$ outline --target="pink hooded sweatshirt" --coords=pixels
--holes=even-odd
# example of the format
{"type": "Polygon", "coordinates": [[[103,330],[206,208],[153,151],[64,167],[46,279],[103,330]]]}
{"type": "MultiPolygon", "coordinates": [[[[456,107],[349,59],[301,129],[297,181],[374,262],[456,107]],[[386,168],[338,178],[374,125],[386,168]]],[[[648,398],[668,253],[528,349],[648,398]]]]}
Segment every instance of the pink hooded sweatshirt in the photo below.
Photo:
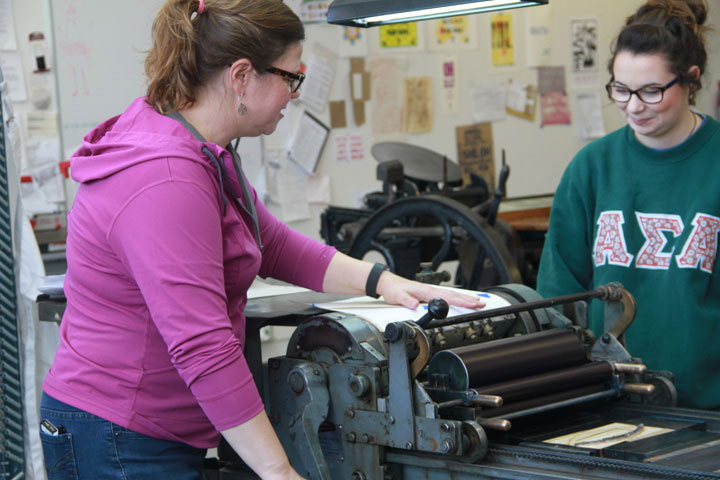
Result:
{"type": "Polygon", "coordinates": [[[217,446],[220,431],[244,423],[264,409],[243,354],[246,293],[255,276],[272,277],[319,291],[328,265],[336,250],[293,231],[270,214],[250,188],[257,212],[263,251],[258,248],[251,219],[236,203],[230,189],[242,200],[243,196],[229,152],[215,144],[198,142],[181,123],[154,110],[140,97],[121,115],[103,123],[90,132],[71,160],[72,177],[81,184],[68,218],[66,293],[67,305],[60,329],[61,343],[42,388],[54,398],[125,427],[153,437],[183,442],[201,448],[217,446]],[[205,146],[224,164],[223,191],[217,166],[201,150],[205,146]]]}

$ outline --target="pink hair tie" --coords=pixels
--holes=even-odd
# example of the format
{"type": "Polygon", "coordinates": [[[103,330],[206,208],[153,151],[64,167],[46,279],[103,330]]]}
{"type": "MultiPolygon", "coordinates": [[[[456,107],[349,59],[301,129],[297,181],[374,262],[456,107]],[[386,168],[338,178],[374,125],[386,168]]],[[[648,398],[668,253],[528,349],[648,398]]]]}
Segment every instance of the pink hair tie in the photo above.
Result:
{"type": "Polygon", "coordinates": [[[205,4],[204,0],[199,0],[199,6],[198,4],[197,14],[202,14],[205,8],[205,4]]]}

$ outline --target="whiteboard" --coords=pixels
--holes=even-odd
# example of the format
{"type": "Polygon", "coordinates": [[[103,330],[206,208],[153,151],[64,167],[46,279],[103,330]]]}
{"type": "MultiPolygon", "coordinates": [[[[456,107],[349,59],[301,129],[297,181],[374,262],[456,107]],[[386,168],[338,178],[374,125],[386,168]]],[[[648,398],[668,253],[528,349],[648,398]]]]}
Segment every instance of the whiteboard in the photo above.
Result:
{"type": "Polygon", "coordinates": [[[80,146],[84,135],[92,128],[103,121],[124,111],[133,99],[145,94],[144,56],[151,45],[151,28],[154,15],[162,4],[163,0],[51,0],[51,17],[55,48],[55,57],[62,136],[65,159],[80,146]]]}

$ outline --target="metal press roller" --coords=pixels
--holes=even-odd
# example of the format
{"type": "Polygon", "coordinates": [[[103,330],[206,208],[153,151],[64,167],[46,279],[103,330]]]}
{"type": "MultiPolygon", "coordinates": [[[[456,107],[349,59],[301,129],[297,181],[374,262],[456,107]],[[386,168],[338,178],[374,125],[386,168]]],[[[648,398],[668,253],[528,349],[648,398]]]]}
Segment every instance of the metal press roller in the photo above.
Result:
{"type": "MultiPolygon", "coordinates": [[[[515,473],[527,469],[521,458],[535,458],[553,471],[585,472],[583,465],[590,465],[599,478],[616,478],[605,474],[619,467],[610,460],[588,456],[588,447],[546,447],[539,439],[605,422],[633,420],[635,415],[656,415],[641,422],[698,430],[701,420],[696,416],[680,422],[682,415],[672,411],[674,421],[662,420],[672,408],[676,397],[671,375],[649,371],[625,349],[622,339],[636,312],[633,297],[618,284],[606,285],[590,292],[547,299],[526,286],[511,284],[485,290],[506,299],[510,306],[445,319],[448,306],[432,301],[425,317],[416,322],[399,319],[380,332],[374,325],[356,316],[334,312],[314,316],[302,322],[291,337],[286,355],[268,360],[268,415],[294,467],[307,478],[357,480],[419,478],[444,479],[451,470],[456,478],[527,478],[515,473]],[[598,339],[550,307],[594,298],[606,303],[606,324],[612,327],[598,339]]],[[[649,470],[673,479],[672,470],[644,465],[670,437],[665,436],[622,472],[621,478],[644,478],[649,470]]],[[[600,450],[600,456],[627,455],[622,448],[617,451],[600,450]]],[[[720,448],[720,435],[700,439],[720,448]]]]}

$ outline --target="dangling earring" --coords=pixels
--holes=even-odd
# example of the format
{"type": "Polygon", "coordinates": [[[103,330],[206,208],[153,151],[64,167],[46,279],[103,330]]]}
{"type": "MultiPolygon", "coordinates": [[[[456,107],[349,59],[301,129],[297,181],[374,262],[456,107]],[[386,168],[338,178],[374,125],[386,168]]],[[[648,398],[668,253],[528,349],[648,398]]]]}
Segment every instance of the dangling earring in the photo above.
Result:
{"type": "Polygon", "coordinates": [[[239,93],[237,96],[238,103],[237,112],[242,115],[246,115],[247,111],[247,107],[242,102],[242,97],[239,93]]]}

